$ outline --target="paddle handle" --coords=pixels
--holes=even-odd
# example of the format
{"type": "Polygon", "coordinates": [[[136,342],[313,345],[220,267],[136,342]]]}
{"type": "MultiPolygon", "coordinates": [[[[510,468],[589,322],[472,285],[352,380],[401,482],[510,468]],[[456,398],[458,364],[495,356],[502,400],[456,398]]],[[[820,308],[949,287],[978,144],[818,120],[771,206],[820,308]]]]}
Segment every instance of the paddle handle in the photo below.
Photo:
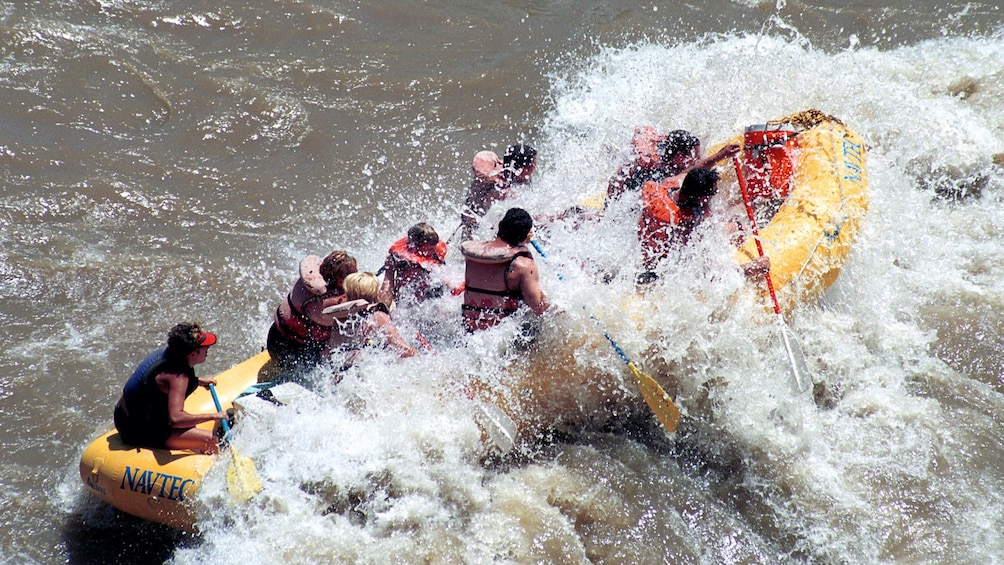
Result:
{"type": "MultiPolygon", "coordinates": [[[[220,402],[214,385],[210,384],[209,388],[217,410],[219,412],[223,412],[222,407],[220,402]]],[[[230,429],[229,424],[225,416],[221,421],[225,436],[230,436],[230,429]]]]}
{"type": "Polygon", "coordinates": [[[548,254],[544,251],[540,245],[534,238],[529,241],[534,248],[544,259],[548,258],[548,254]]]}
{"type": "MultiPolygon", "coordinates": [[[[764,257],[764,252],[762,246],[754,213],[751,204],[745,180],[741,171],[741,165],[738,157],[733,157],[733,161],[748,217],[750,221],[755,242],[760,258],[764,257]]],[[[765,274],[766,283],[773,303],[774,309],[776,314],[781,315],[781,311],[774,288],[769,268],[765,274]]]]}
{"type": "MultiPolygon", "coordinates": [[[[606,331],[604,331],[603,334],[608,341],[616,352],[627,365],[632,366],[633,364],[621,347],[620,347],[606,331]]],[[[590,316],[593,320],[599,322],[596,318],[591,315],[590,316]]]]}
{"type": "MultiPolygon", "coordinates": [[[[531,244],[541,257],[541,258],[546,259],[548,258],[548,254],[544,251],[539,243],[535,239],[531,239],[530,242],[531,244]]],[[[556,274],[559,280],[564,280],[564,277],[560,272],[556,274]]]]}

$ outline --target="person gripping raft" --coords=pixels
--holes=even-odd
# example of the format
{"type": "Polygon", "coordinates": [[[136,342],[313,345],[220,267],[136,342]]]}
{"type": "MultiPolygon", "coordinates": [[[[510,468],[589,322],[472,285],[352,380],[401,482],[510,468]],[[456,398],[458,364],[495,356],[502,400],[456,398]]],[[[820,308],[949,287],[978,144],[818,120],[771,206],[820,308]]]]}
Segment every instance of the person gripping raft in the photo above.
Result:
{"type": "Polygon", "coordinates": [[[301,371],[311,369],[321,361],[322,354],[336,321],[334,317],[324,310],[345,301],[343,284],[346,277],[357,271],[356,259],[343,250],[337,250],[322,259],[312,254],[301,260],[298,280],[277,308],[267,338],[267,348],[274,361],[281,369],[301,371]]]}

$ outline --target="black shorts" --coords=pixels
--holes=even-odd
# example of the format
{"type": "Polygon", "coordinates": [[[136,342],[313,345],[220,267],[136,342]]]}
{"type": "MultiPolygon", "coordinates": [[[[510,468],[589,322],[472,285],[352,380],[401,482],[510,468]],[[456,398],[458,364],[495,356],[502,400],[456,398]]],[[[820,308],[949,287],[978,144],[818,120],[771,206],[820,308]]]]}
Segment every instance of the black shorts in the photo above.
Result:
{"type": "Polygon", "coordinates": [[[282,370],[299,370],[303,371],[311,369],[319,364],[322,358],[323,345],[319,343],[306,345],[300,343],[284,335],[278,328],[274,322],[269,331],[267,339],[267,350],[274,361],[282,370]]]}
{"type": "Polygon", "coordinates": [[[163,448],[173,429],[166,425],[160,426],[127,416],[120,402],[115,407],[114,416],[114,423],[124,443],[133,446],[153,448],[163,448]]]}

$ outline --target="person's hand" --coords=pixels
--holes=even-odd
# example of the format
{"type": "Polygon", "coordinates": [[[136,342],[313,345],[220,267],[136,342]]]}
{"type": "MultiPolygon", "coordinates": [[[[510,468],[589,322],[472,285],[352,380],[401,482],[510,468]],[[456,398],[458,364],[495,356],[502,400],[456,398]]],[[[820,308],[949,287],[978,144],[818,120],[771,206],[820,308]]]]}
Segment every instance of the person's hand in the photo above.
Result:
{"type": "Polygon", "coordinates": [[[752,261],[742,264],[741,267],[746,277],[751,279],[768,273],[770,269],[770,260],[768,256],[763,256],[752,261]]]}
{"type": "Polygon", "coordinates": [[[215,378],[205,378],[199,377],[199,385],[208,389],[211,385],[216,386],[217,382],[215,378]]]}
{"type": "Polygon", "coordinates": [[[741,149],[740,145],[733,143],[731,143],[726,145],[716,153],[716,161],[721,160],[726,158],[730,158],[738,154],[741,149]]]}

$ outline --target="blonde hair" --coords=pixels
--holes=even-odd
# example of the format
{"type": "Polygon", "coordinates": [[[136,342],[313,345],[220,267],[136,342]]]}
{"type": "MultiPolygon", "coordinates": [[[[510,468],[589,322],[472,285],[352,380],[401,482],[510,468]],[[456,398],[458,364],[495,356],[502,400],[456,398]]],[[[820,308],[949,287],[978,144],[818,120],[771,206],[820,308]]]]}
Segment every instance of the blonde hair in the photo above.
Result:
{"type": "Polygon", "coordinates": [[[347,300],[363,299],[369,302],[378,302],[379,283],[377,278],[373,273],[367,272],[357,272],[348,275],[344,280],[343,284],[347,300]]]}

